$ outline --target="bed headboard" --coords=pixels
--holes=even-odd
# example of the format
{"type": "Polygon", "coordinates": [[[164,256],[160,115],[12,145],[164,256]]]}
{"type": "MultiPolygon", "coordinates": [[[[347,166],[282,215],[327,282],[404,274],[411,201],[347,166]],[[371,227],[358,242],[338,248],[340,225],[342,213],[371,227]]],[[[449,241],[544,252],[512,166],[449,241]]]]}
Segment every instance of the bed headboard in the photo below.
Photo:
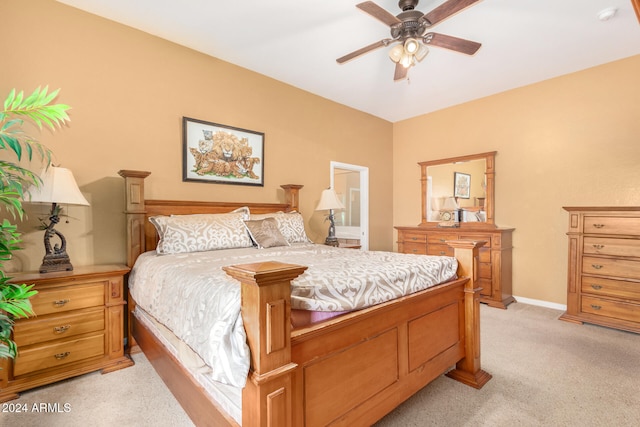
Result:
{"type": "Polygon", "coordinates": [[[284,189],[285,203],[226,202],[183,201],[171,200],[146,200],[144,196],[144,180],[152,173],[147,171],[121,170],[117,173],[125,179],[125,207],[127,234],[127,265],[131,268],[139,255],[146,251],[154,249],[157,245],[158,236],[154,227],[148,220],[149,217],[157,215],[211,213],[226,213],[243,206],[248,206],[251,212],[257,214],[283,211],[287,212],[299,209],[299,190],[304,186],[292,184],[280,185],[284,189]]]}

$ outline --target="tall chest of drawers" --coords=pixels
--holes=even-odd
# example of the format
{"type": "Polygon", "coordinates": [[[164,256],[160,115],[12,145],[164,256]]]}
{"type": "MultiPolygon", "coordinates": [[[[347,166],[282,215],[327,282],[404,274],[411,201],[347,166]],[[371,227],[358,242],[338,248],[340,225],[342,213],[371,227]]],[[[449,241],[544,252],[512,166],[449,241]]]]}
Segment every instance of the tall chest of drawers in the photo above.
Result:
{"type": "Polygon", "coordinates": [[[405,253],[443,256],[454,256],[453,249],[446,244],[446,240],[481,240],[486,242],[479,252],[478,284],[483,288],[480,293],[480,301],[494,307],[505,308],[515,300],[512,294],[512,238],[513,228],[457,228],[417,227],[401,227],[396,227],[398,234],[398,252],[405,253]]]}
{"type": "Polygon", "coordinates": [[[564,207],[569,213],[569,228],[568,233],[569,245],[567,295],[567,310],[560,318],[567,321],[578,323],[590,323],[640,333],[640,207],[564,207]]]}
{"type": "Polygon", "coordinates": [[[125,299],[123,281],[130,268],[119,265],[96,266],[78,267],[73,271],[67,271],[43,274],[35,273],[10,274],[13,283],[33,284],[38,293],[31,300],[35,316],[25,319],[18,319],[14,325],[13,338],[18,347],[18,355],[14,360],[4,359],[0,361],[0,402],[16,398],[18,392],[99,369],[104,373],[133,365],[132,361],[124,352],[124,333],[125,299]]]}

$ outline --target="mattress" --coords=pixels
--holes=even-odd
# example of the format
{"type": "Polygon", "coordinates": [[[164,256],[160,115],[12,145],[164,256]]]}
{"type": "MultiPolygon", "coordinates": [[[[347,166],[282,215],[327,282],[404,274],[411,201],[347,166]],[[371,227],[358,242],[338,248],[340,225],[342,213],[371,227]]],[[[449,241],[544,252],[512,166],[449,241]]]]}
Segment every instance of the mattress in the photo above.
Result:
{"type": "Polygon", "coordinates": [[[352,311],[368,307],[419,291],[456,277],[457,261],[452,257],[437,257],[376,251],[362,251],[300,242],[290,246],[261,249],[245,248],[162,255],[158,255],[154,251],[143,254],[138,258],[129,278],[130,291],[137,304],[199,355],[211,371],[209,375],[216,381],[240,387],[244,386],[249,368],[249,353],[240,310],[240,288],[237,281],[226,275],[221,266],[269,261],[273,260],[307,266],[307,270],[292,282],[292,309],[329,313],[352,311]]]}

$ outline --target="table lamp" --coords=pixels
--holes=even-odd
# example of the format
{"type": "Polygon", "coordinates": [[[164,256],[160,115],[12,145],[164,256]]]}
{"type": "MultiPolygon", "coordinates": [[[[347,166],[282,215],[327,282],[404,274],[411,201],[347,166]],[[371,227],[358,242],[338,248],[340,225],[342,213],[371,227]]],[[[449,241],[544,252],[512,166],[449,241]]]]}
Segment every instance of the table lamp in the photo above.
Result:
{"type": "Polygon", "coordinates": [[[30,192],[30,202],[47,203],[52,204],[49,216],[49,223],[46,227],[44,237],[45,255],[39,270],[41,274],[56,271],[72,271],[73,267],[66,251],[66,238],[54,227],[58,223],[61,209],[57,204],[90,205],[80,191],[71,171],[68,169],[51,165],[41,177],[42,183],[39,188],[33,188],[30,192]],[[52,247],[50,239],[57,236],[61,242],[56,244],[52,247]]]}
{"type": "Polygon", "coordinates": [[[325,241],[325,245],[334,246],[338,246],[339,244],[335,234],[335,226],[333,210],[346,208],[344,206],[333,189],[330,188],[323,190],[320,201],[316,207],[316,211],[329,210],[328,218],[330,225],[327,237],[325,241]]]}

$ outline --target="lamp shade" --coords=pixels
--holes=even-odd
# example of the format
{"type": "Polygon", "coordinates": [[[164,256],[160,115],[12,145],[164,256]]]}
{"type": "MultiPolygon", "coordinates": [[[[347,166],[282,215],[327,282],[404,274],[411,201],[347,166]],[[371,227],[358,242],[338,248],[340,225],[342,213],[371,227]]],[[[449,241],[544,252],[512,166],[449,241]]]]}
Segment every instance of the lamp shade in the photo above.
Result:
{"type": "Polygon", "coordinates": [[[442,210],[449,211],[460,209],[454,197],[447,197],[444,202],[442,209],[442,210]]]}
{"type": "Polygon", "coordinates": [[[329,188],[324,190],[321,195],[321,199],[316,208],[316,211],[324,210],[328,210],[343,209],[345,208],[341,201],[339,199],[336,193],[333,189],[329,188]]]}
{"type": "Polygon", "coordinates": [[[42,185],[36,189],[35,185],[30,192],[30,202],[56,203],[61,204],[90,205],[80,191],[71,171],[61,167],[49,166],[41,177],[42,181],[42,185]]]}

